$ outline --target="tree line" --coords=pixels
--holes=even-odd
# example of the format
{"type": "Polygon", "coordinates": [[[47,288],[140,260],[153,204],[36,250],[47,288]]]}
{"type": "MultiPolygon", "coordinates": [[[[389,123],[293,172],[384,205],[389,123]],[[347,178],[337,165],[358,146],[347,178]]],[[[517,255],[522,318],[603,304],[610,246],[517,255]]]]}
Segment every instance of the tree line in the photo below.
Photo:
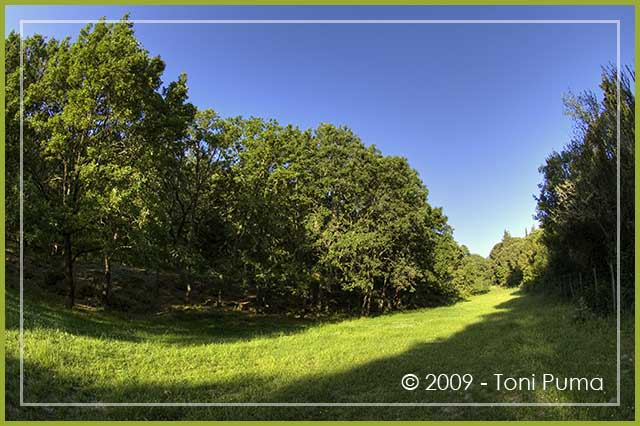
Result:
{"type": "MultiPolygon", "coordinates": [[[[560,152],[552,152],[540,168],[543,179],[537,199],[537,217],[544,231],[543,240],[549,251],[548,273],[556,276],[570,274],[589,275],[594,268],[611,277],[613,281],[619,278],[621,286],[621,303],[625,306],[633,305],[634,295],[634,210],[635,162],[634,158],[635,136],[635,97],[632,86],[635,81],[635,73],[629,68],[619,71],[612,67],[603,69],[600,87],[601,99],[592,90],[578,95],[569,94],[565,99],[566,111],[575,121],[575,136],[560,152]],[[620,261],[620,276],[616,277],[618,256],[620,261]],[[619,218],[619,251],[617,244],[618,214],[619,218]]],[[[608,290],[584,292],[579,295],[582,302],[598,310],[615,305],[614,292],[608,290]]],[[[557,283],[560,291],[573,297],[577,296],[568,280],[562,280],[557,283]]]]}
{"type": "Polygon", "coordinates": [[[502,240],[493,247],[489,256],[490,273],[493,284],[508,287],[524,286],[529,287],[544,278],[548,264],[548,250],[542,240],[543,232],[540,228],[525,232],[525,237],[512,237],[508,231],[504,232],[502,240]]]}
{"type": "Polygon", "coordinates": [[[629,70],[621,74],[620,154],[617,150],[617,70],[604,69],[601,86],[603,101],[591,92],[566,97],[567,112],[577,121],[575,137],[562,151],[551,153],[540,170],[542,176],[535,217],[541,225],[521,239],[506,233],[485,259],[457,243],[443,210],[429,205],[427,188],[405,158],[384,155],[373,146],[367,145],[347,127],[325,124],[307,130],[261,118],[223,117],[212,110],[199,110],[188,101],[187,75],[165,85],[162,80],[165,64],[161,58],[151,56],[135,37],[133,26],[125,17],[121,23],[100,22],[84,27],[75,39],[56,40],[37,35],[22,39],[14,32],[5,39],[6,125],[6,241],[17,241],[19,234],[20,121],[23,117],[24,242],[27,254],[64,276],[68,307],[76,303],[77,261],[99,262],[103,271],[101,295],[104,306],[112,302],[112,266],[123,265],[155,271],[157,293],[160,274],[171,273],[184,293],[184,303],[191,303],[192,283],[204,282],[211,294],[248,296],[259,310],[280,311],[300,307],[317,312],[343,311],[367,315],[411,307],[432,306],[452,302],[495,285],[528,287],[579,299],[594,309],[607,310],[614,296],[610,291],[575,292],[572,283],[559,277],[614,269],[616,262],[616,161],[621,159],[621,274],[623,302],[631,303],[633,291],[634,227],[634,96],[630,85],[635,75],[629,70]],[[23,82],[23,112],[20,108],[20,78],[23,82]],[[21,47],[25,58],[21,76],[21,47]]]}
{"type": "Polygon", "coordinates": [[[84,27],[75,39],[55,40],[36,35],[23,39],[13,32],[6,38],[6,239],[15,241],[19,234],[20,102],[20,47],[24,53],[23,88],[24,243],[28,253],[63,271],[69,308],[76,303],[76,265],[81,260],[99,261],[103,268],[102,303],[109,305],[112,294],[111,273],[114,263],[173,273],[184,290],[185,303],[189,303],[194,277],[207,282],[212,292],[249,294],[260,309],[285,309],[296,305],[319,311],[348,311],[366,315],[408,307],[428,306],[451,302],[488,286],[487,279],[477,279],[475,271],[485,267],[484,260],[456,242],[443,211],[428,204],[426,187],[404,157],[387,156],[365,143],[348,128],[325,124],[309,130],[258,118],[223,118],[212,110],[199,110],[188,101],[187,76],[163,86],[164,61],[149,54],[135,37],[132,24],[125,18],[122,23],[100,22],[84,27]]]}
{"type": "Polygon", "coordinates": [[[623,307],[632,306],[634,297],[634,190],[635,98],[632,87],[636,74],[630,69],[621,70],[619,77],[619,92],[620,106],[618,123],[618,71],[613,67],[603,68],[599,97],[594,91],[565,95],[566,113],[574,119],[574,138],[558,152],[552,152],[539,169],[542,176],[537,201],[535,218],[539,221],[541,229],[533,231],[524,238],[513,238],[506,231],[502,241],[491,250],[490,261],[494,284],[510,286],[523,285],[528,288],[562,295],[598,312],[611,312],[616,305],[617,260],[620,256],[620,301],[623,307]],[[620,216],[620,251],[617,246],[617,226],[618,212],[620,216]],[[618,187],[618,160],[620,174],[618,187]],[[619,189],[620,208],[617,203],[619,189]],[[620,147],[618,152],[618,127],[620,147]]]}

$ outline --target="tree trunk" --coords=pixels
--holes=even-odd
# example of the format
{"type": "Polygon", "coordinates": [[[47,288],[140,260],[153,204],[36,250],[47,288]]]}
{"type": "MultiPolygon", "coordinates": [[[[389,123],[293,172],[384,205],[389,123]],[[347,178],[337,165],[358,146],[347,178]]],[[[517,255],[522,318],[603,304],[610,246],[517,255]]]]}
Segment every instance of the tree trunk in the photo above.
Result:
{"type": "Polygon", "coordinates": [[[178,260],[176,266],[176,271],[178,275],[180,284],[185,288],[185,304],[190,306],[191,293],[192,289],[190,283],[188,279],[188,273],[181,260],[178,260]]]}
{"type": "Polygon", "coordinates": [[[155,271],[155,301],[157,305],[159,305],[160,293],[160,282],[159,275],[160,271],[158,266],[156,266],[155,271]]]}
{"type": "Polygon", "coordinates": [[[567,274],[567,280],[569,284],[570,293],[572,301],[575,297],[574,296],[574,291],[572,283],[572,279],[570,274],[567,274]]]}
{"type": "Polygon", "coordinates": [[[186,305],[190,305],[191,303],[191,296],[192,288],[189,282],[186,286],[185,301],[186,305]]]}
{"type": "Polygon", "coordinates": [[[391,301],[388,295],[388,276],[385,274],[384,278],[382,294],[382,299],[380,303],[380,309],[383,313],[387,311],[387,310],[391,310],[391,301]]]}
{"type": "Polygon", "coordinates": [[[615,278],[613,265],[609,262],[609,266],[611,278],[612,295],[613,307],[613,312],[615,312],[617,307],[616,302],[617,297],[616,296],[616,282],[615,278]]]}
{"type": "Polygon", "coordinates": [[[396,309],[398,309],[400,305],[400,294],[399,289],[397,286],[394,291],[393,303],[393,307],[396,309]]]}
{"type": "Polygon", "coordinates": [[[363,295],[363,299],[361,309],[361,316],[365,316],[367,303],[368,293],[365,293],[364,297],[363,295]]]}
{"type": "Polygon", "coordinates": [[[108,255],[104,255],[104,284],[102,296],[103,296],[103,303],[105,306],[109,306],[110,299],[111,283],[112,278],[111,274],[110,263],[110,258],[108,255]]]}
{"type": "Polygon", "coordinates": [[[318,312],[322,310],[322,283],[318,280],[314,287],[314,298],[313,296],[315,308],[318,312]]]}
{"type": "Polygon", "coordinates": [[[63,233],[64,257],[64,276],[65,284],[68,289],[68,295],[66,303],[67,308],[72,309],[75,304],[75,284],[73,275],[73,271],[74,261],[72,251],[72,238],[70,233],[63,233]]]}
{"type": "Polygon", "coordinates": [[[363,298],[363,301],[361,313],[362,316],[369,316],[370,312],[371,300],[372,293],[371,289],[368,289],[363,298]]]}
{"type": "Polygon", "coordinates": [[[579,286],[581,294],[584,294],[583,283],[582,278],[582,274],[583,273],[579,272],[579,286]]]}

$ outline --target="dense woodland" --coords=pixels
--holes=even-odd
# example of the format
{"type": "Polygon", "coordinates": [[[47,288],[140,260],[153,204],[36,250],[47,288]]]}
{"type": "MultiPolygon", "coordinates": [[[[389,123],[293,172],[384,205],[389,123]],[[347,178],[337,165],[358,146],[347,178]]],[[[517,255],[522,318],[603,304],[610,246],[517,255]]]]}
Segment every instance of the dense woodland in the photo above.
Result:
{"type": "MultiPolygon", "coordinates": [[[[210,297],[245,299],[257,310],[280,312],[295,308],[317,313],[345,312],[367,316],[392,310],[450,303],[495,285],[520,286],[570,297],[601,312],[611,311],[612,294],[609,275],[616,262],[616,70],[604,69],[602,83],[603,101],[590,92],[564,100],[577,125],[575,138],[559,153],[552,153],[540,170],[542,175],[536,216],[542,226],[521,239],[505,234],[486,259],[458,244],[441,208],[429,205],[427,188],[405,158],[386,156],[345,127],[323,124],[308,130],[259,118],[224,118],[211,110],[199,110],[188,101],[187,75],[167,84],[162,81],[164,61],[149,55],[136,38],[131,23],[114,24],[100,23],[85,27],[75,39],[55,40],[36,35],[22,40],[24,52],[24,121],[23,125],[24,233],[25,255],[46,267],[42,285],[63,281],[69,308],[76,303],[78,265],[88,262],[101,264],[100,304],[113,307],[112,272],[115,266],[142,269],[156,277],[156,287],[163,285],[158,277],[170,274],[182,293],[181,303],[191,304],[194,282],[210,297]],[[606,281],[592,292],[570,284],[562,276],[592,276],[594,268],[606,281]]],[[[20,37],[12,32],[6,40],[6,236],[8,243],[19,240],[20,110],[20,37]]],[[[634,96],[630,87],[635,75],[627,70],[621,83],[621,213],[623,301],[631,304],[633,288],[634,182],[634,96]]]]}
{"type": "Polygon", "coordinates": [[[594,92],[586,92],[579,95],[570,94],[564,99],[568,114],[575,119],[575,136],[560,152],[553,152],[540,169],[543,179],[537,199],[537,217],[544,231],[542,241],[548,251],[547,281],[554,281],[559,292],[591,307],[603,311],[608,311],[616,300],[611,287],[598,284],[605,276],[609,283],[617,279],[617,258],[619,253],[620,269],[621,301],[624,306],[632,306],[634,296],[634,191],[635,169],[634,150],[635,143],[634,94],[635,74],[630,68],[620,72],[620,91],[618,95],[616,69],[609,67],[603,71],[600,87],[602,100],[594,92]],[[620,217],[620,249],[618,254],[616,229],[618,213],[620,217]],[[594,285],[587,288],[585,278],[592,275],[594,285]],[[617,152],[617,133],[619,129],[620,153],[617,152]],[[618,161],[620,176],[617,186],[617,165],[618,161]],[[616,206],[618,194],[620,199],[620,211],[616,206]],[[620,109],[619,118],[617,112],[618,101],[620,109]]]}

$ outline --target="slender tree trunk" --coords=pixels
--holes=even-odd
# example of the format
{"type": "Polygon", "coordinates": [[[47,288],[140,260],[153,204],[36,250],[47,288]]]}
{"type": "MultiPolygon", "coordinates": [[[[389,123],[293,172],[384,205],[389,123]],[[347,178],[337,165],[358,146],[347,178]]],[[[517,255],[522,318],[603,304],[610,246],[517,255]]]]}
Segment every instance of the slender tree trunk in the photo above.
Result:
{"type": "Polygon", "coordinates": [[[583,283],[582,278],[582,274],[583,273],[579,272],[579,282],[580,290],[581,294],[584,294],[583,283]]]}
{"type": "Polygon", "coordinates": [[[191,298],[192,288],[189,282],[186,286],[185,301],[186,305],[190,305],[191,303],[191,298]]]}
{"type": "Polygon", "coordinates": [[[67,308],[72,309],[75,304],[75,284],[73,274],[73,269],[74,263],[72,251],[72,237],[70,233],[66,232],[63,234],[64,256],[64,276],[65,284],[68,289],[67,308]]]}
{"type": "Polygon", "coordinates": [[[317,311],[321,311],[322,309],[322,282],[318,281],[315,287],[315,294],[314,301],[315,307],[317,311]]]}
{"type": "Polygon", "coordinates": [[[611,278],[612,295],[613,305],[613,312],[615,312],[617,307],[616,302],[617,297],[616,296],[616,284],[613,265],[609,262],[609,266],[611,278]]]}
{"type": "Polygon", "coordinates": [[[176,266],[176,271],[178,275],[180,284],[185,288],[185,304],[190,306],[192,288],[188,279],[188,275],[186,269],[183,265],[182,261],[178,259],[176,266]]]}
{"type": "Polygon", "coordinates": [[[248,287],[249,287],[248,282],[248,270],[246,261],[246,257],[244,260],[243,258],[243,266],[242,281],[243,291],[247,291],[248,287]]]}
{"type": "Polygon", "coordinates": [[[105,306],[109,306],[110,300],[110,296],[112,276],[111,272],[110,263],[110,258],[108,255],[104,255],[104,276],[103,299],[103,303],[105,306]]]}
{"type": "Polygon", "coordinates": [[[392,303],[389,297],[388,292],[388,276],[385,274],[384,278],[382,295],[382,299],[383,299],[380,304],[381,306],[381,310],[382,312],[386,312],[387,310],[391,310],[391,305],[392,303]]]}
{"type": "Polygon", "coordinates": [[[363,298],[363,302],[361,311],[361,315],[364,316],[369,316],[370,312],[371,301],[372,291],[371,289],[368,289],[363,298]]]}
{"type": "Polygon", "coordinates": [[[570,274],[567,274],[567,280],[569,284],[570,293],[572,301],[574,298],[574,291],[572,283],[572,279],[570,274]]]}
{"type": "Polygon", "coordinates": [[[363,299],[361,309],[361,316],[365,316],[366,311],[366,307],[367,303],[368,293],[365,293],[363,297],[363,299]]]}
{"type": "Polygon", "coordinates": [[[257,309],[261,308],[263,307],[262,302],[262,292],[259,284],[255,284],[255,304],[257,309]]]}
{"type": "Polygon", "coordinates": [[[394,291],[393,306],[396,309],[398,309],[400,305],[400,296],[399,289],[396,287],[394,291]]]}
{"type": "Polygon", "coordinates": [[[160,285],[159,272],[159,268],[160,267],[156,266],[155,271],[155,302],[158,306],[159,305],[160,293],[160,285]]]}

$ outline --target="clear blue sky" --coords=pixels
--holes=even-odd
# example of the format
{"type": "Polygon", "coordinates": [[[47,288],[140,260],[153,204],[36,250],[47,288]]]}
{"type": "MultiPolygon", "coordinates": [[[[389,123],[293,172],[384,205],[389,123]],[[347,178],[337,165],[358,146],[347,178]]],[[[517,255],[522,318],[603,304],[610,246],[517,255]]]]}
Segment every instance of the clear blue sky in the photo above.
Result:
{"type": "MultiPolygon", "coordinates": [[[[260,116],[308,128],[323,122],[348,125],[368,144],[375,144],[383,153],[404,156],[419,173],[429,190],[430,204],[443,207],[458,241],[485,257],[506,228],[516,237],[534,224],[535,199],[540,178],[537,169],[552,150],[561,148],[572,136],[572,122],[563,114],[562,95],[568,91],[597,90],[602,65],[616,63],[616,32],[614,24],[510,25],[446,25],[138,25],[135,32],[146,48],[166,61],[165,82],[176,78],[181,71],[188,73],[191,101],[201,108],[212,108],[224,116],[260,116]]],[[[132,19],[608,19],[621,20],[622,64],[634,64],[633,7],[387,7],[256,7],[252,6],[220,7],[7,7],[5,32],[18,28],[18,19],[117,19],[129,12],[132,19]]],[[[39,33],[59,37],[78,33],[80,25],[26,24],[25,34],[39,33]]]]}

